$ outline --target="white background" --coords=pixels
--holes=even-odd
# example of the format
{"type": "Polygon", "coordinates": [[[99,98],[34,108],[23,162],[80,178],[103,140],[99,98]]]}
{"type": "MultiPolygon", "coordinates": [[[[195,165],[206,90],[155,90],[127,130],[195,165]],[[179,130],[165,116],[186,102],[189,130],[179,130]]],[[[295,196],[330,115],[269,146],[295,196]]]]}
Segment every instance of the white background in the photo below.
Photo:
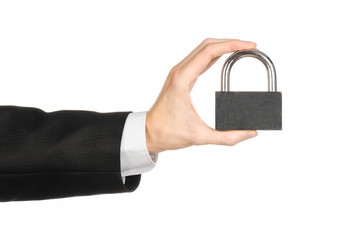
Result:
{"type": "MultiPolygon", "coordinates": [[[[134,193],[80,197],[57,200],[0,203],[0,239],[236,239],[362,239],[362,158],[361,149],[362,117],[361,30],[362,16],[359,1],[227,1],[80,1],[12,1],[0,0],[0,104],[38,107],[46,111],[77,109],[105,112],[114,111],[147,111],[156,98],[170,69],[181,60],[206,37],[243,39],[258,42],[258,48],[268,54],[275,64],[278,76],[278,89],[283,92],[283,131],[260,131],[258,137],[233,147],[206,146],[162,153],[154,170],[143,175],[140,186],[134,193]]],[[[205,122],[214,127],[214,92],[219,90],[221,67],[227,56],[223,56],[208,72],[201,76],[192,93],[195,105],[205,122]]],[[[232,74],[232,90],[266,90],[267,84],[264,66],[255,59],[243,59],[234,66],[232,74]]]]}

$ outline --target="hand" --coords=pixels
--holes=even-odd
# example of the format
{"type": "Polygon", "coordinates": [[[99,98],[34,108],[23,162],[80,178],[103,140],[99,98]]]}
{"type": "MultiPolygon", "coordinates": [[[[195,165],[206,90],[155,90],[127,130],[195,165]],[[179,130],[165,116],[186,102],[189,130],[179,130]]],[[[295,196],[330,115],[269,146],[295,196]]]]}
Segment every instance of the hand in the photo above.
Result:
{"type": "Polygon", "coordinates": [[[257,131],[231,130],[233,131],[217,131],[206,125],[199,116],[194,107],[191,98],[190,93],[199,76],[214,64],[223,54],[245,49],[255,49],[256,44],[252,42],[228,39],[206,39],[184,59],[171,70],[156,101],[147,114],[146,121],[146,140],[148,149],[150,154],[158,153],[167,150],[186,148],[193,145],[215,144],[222,145],[233,145],[250,138],[257,136],[257,131]]]}

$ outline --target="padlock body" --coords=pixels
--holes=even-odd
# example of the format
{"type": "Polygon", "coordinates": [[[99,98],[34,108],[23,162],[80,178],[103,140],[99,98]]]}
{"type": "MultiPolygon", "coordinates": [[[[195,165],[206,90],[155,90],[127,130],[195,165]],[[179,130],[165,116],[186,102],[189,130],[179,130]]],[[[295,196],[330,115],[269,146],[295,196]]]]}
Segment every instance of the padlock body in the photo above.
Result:
{"type": "Polygon", "coordinates": [[[282,96],[281,92],[216,92],[216,102],[215,106],[216,110],[215,114],[216,118],[216,129],[219,130],[282,130],[282,96]]]}

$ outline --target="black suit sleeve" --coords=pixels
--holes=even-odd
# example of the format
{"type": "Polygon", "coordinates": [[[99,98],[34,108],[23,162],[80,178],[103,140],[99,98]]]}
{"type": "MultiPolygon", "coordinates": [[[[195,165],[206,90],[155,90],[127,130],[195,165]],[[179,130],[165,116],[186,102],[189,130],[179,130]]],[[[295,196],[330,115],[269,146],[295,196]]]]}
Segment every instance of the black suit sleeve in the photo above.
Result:
{"type": "Polygon", "coordinates": [[[122,183],[120,171],[120,146],[124,125],[129,112],[121,112],[103,113],[87,111],[79,111],[67,110],[51,112],[45,112],[36,108],[12,106],[0,106],[0,201],[36,200],[53,198],[110,193],[128,192],[133,191],[137,188],[140,181],[140,175],[127,177],[126,184],[122,183]]]}

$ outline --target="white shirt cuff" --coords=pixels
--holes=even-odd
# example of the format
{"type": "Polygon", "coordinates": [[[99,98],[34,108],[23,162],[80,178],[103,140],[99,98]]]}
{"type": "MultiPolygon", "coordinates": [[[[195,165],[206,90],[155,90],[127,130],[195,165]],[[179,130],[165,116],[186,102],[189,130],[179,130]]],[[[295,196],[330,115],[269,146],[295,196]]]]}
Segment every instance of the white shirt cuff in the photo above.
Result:
{"type": "Polygon", "coordinates": [[[146,117],[147,112],[137,112],[135,113],[130,113],[127,117],[124,127],[121,142],[120,153],[120,157],[121,175],[123,179],[123,183],[125,182],[124,178],[127,176],[141,174],[150,170],[154,167],[156,163],[158,158],[158,154],[150,155],[147,148],[146,141],[145,131],[146,117]]]}

